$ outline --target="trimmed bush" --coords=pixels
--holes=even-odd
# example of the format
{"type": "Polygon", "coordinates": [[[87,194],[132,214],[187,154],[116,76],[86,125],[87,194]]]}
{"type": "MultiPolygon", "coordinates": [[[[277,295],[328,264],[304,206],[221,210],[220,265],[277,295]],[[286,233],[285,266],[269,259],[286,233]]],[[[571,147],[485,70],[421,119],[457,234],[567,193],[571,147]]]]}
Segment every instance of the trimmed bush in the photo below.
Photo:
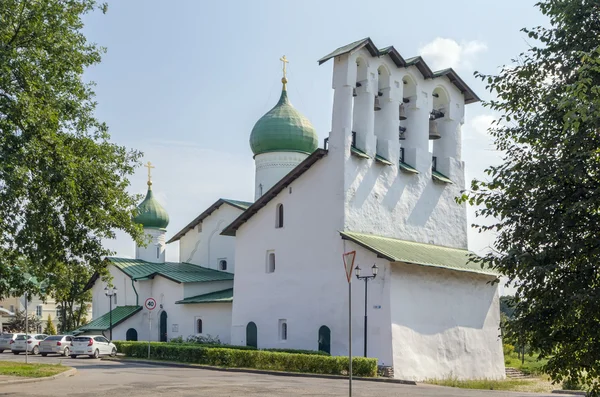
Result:
{"type": "MultiPolygon", "coordinates": [[[[324,374],[341,375],[348,374],[348,357],[329,356],[316,354],[304,354],[277,352],[261,350],[239,349],[233,346],[227,347],[207,347],[203,345],[191,344],[151,342],[151,358],[156,359],[214,366],[237,368],[250,368],[267,370],[324,374]]],[[[373,358],[353,357],[353,374],[356,376],[375,377],[377,373],[377,360],[373,358]]],[[[146,358],[148,354],[147,347],[147,342],[131,342],[115,341],[118,351],[130,357],[146,358]]]]}
{"type": "Polygon", "coordinates": [[[293,353],[298,354],[319,355],[330,356],[330,354],[326,352],[322,351],[307,350],[295,349],[283,349],[273,348],[270,348],[266,349],[262,349],[260,350],[274,352],[293,353]]]}

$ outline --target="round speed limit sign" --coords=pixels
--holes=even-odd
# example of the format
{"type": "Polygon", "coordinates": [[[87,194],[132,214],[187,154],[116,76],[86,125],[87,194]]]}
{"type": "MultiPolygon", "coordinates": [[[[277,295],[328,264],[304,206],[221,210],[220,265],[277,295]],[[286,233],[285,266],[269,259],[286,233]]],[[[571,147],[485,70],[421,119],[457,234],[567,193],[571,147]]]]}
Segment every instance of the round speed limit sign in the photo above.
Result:
{"type": "Polygon", "coordinates": [[[147,298],[145,301],[144,305],[146,309],[150,310],[154,310],[156,306],[156,300],[153,298],[147,298]]]}

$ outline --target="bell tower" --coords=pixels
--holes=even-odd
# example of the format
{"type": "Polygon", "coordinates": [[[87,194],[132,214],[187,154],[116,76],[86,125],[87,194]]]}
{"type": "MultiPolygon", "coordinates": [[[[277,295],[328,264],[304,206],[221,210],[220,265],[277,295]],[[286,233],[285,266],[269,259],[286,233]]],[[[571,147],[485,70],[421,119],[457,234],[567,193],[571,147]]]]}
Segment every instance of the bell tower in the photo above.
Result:
{"type": "Polygon", "coordinates": [[[252,130],[250,137],[250,145],[254,155],[256,171],[255,176],[255,200],[260,197],[314,151],[318,146],[318,138],[315,130],[310,121],[294,108],[288,99],[287,86],[288,81],[286,76],[288,59],[284,56],[280,59],[283,65],[282,89],[279,101],[273,108],[258,120],[252,130]]]}
{"type": "Polygon", "coordinates": [[[152,189],[151,169],[155,167],[149,162],[144,166],[148,168],[148,189],[145,199],[137,206],[137,213],[134,219],[135,222],[142,225],[146,237],[151,239],[146,247],[142,246],[136,246],[136,258],[155,263],[165,263],[166,231],[169,221],[169,216],[163,206],[155,199],[152,189]]]}

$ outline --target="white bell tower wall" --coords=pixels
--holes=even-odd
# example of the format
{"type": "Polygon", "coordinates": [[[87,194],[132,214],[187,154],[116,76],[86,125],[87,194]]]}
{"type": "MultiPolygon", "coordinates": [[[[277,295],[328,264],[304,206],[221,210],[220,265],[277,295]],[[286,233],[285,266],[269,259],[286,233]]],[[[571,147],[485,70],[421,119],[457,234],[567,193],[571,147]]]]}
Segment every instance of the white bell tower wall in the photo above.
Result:
{"type": "Polygon", "coordinates": [[[146,247],[142,246],[136,246],[136,259],[139,259],[154,263],[165,263],[166,245],[166,230],[153,228],[144,228],[145,235],[151,239],[151,240],[146,247]]]}
{"type": "Polygon", "coordinates": [[[269,152],[256,155],[254,159],[256,168],[255,175],[255,200],[259,198],[284,177],[288,173],[305,159],[309,156],[307,154],[298,152],[269,152]]]}
{"type": "Polygon", "coordinates": [[[467,228],[466,207],[456,203],[455,199],[465,187],[464,164],[461,159],[461,126],[464,121],[464,95],[447,77],[424,76],[416,64],[400,68],[389,56],[373,57],[365,47],[352,53],[335,56],[333,66],[333,79],[334,97],[331,132],[329,139],[329,155],[344,176],[345,202],[345,230],[386,236],[406,240],[459,248],[467,248],[467,228]],[[429,140],[429,119],[434,110],[443,112],[444,116],[435,120],[441,139],[429,140]],[[436,156],[436,171],[449,178],[453,183],[445,183],[433,177],[432,160],[436,156]],[[368,155],[368,159],[352,154],[351,145],[368,155]],[[407,120],[399,121],[399,108],[403,103],[407,120]],[[405,127],[404,140],[399,139],[399,126],[405,127]],[[377,155],[393,163],[389,165],[376,160],[377,155]],[[418,172],[407,172],[404,163],[418,172]],[[399,160],[403,151],[404,161],[399,160]]]}

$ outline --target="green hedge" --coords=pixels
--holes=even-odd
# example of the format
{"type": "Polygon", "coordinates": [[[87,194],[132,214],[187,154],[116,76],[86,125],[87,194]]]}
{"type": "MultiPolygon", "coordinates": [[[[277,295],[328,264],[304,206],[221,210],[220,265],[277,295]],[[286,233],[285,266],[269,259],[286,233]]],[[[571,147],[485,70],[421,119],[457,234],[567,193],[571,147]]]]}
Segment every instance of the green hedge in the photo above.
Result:
{"type": "MultiPolygon", "coordinates": [[[[275,352],[260,350],[245,350],[237,349],[233,346],[227,347],[206,347],[199,345],[161,343],[157,342],[151,342],[151,358],[155,359],[234,368],[248,368],[281,371],[341,375],[348,373],[348,357],[329,356],[312,354],[300,354],[275,352]]],[[[377,373],[377,360],[373,358],[353,357],[353,374],[357,376],[375,377],[377,373]]],[[[148,342],[131,342],[115,341],[118,351],[130,357],[147,358],[148,352],[148,342]]]]}
{"type": "MultiPolygon", "coordinates": [[[[219,344],[202,344],[190,342],[151,342],[151,346],[165,345],[180,346],[195,346],[207,348],[217,348],[241,350],[251,350],[255,351],[260,350],[256,348],[251,346],[243,346],[219,344]]],[[[279,352],[301,354],[323,355],[328,356],[331,354],[323,351],[318,351],[294,349],[285,349],[271,348],[269,349],[260,349],[264,351],[279,352]]],[[[120,352],[119,346],[123,343],[143,343],[147,347],[148,342],[116,341],[112,341],[120,352]]]]}

